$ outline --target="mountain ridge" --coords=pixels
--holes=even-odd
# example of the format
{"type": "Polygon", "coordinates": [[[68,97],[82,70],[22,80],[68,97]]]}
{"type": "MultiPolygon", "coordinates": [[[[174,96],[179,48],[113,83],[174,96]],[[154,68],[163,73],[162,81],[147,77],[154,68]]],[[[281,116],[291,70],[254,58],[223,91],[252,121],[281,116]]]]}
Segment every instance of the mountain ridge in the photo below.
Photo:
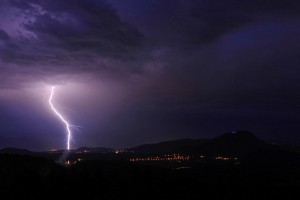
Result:
{"type": "Polygon", "coordinates": [[[228,133],[223,134],[217,137],[210,139],[184,139],[172,141],[162,142],[154,144],[150,144],[142,145],[135,147],[129,149],[129,150],[138,152],[143,153],[179,153],[196,154],[200,154],[212,156],[220,155],[229,156],[241,156],[253,151],[269,148],[269,144],[263,141],[258,138],[252,133],[247,131],[239,130],[239,131],[228,133]]]}
{"type": "MultiPolygon", "coordinates": [[[[246,131],[241,130],[234,132],[228,132],[214,138],[210,139],[205,138],[195,139],[186,138],[177,140],[167,141],[151,144],[145,144],[125,149],[124,148],[125,152],[144,153],[164,154],[167,153],[197,154],[212,156],[222,155],[225,156],[240,156],[256,151],[271,148],[272,145],[265,142],[256,137],[253,133],[246,131]]],[[[70,151],[72,153],[110,153],[114,152],[115,148],[95,147],[96,148],[85,147],[81,147],[70,151]]],[[[0,153],[23,154],[33,154],[39,152],[32,152],[24,149],[10,148],[5,148],[1,150],[0,149],[0,153]]],[[[59,150],[53,152],[60,153],[64,152],[67,150],[59,150]]]]}

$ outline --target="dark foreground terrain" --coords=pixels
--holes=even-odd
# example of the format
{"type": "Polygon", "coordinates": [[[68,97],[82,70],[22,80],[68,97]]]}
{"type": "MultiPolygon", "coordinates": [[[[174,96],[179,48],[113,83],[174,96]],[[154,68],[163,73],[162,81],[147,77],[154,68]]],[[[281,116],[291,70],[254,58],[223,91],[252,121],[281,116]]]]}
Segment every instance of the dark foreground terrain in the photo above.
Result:
{"type": "Polygon", "coordinates": [[[40,200],[53,199],[57,200],[80,199],[152,199],[225,199],[300,199],[300,167],[297,155],[281,151],[264,151],[253,153],[241,159],[239,163],[227,161],[211,161],[207,162],[193,161],[186,161],[180,162],[181,167],[178,167],[178,162],[170,162],[165,166],[166,161],[154,164],[145,162],[131,162],[124,160],[86,160],[70,166],[61,165],[49,159],[35,156],[4,154],[0,155],[0,198],[5,200],[14,199],[35,199],[40,200]]]}
{"type": "Polygon", "coordinates": [[[58,200],[85,199],[89,200],[104,199],[130,199],[134,200],[153,199],[180,199],[229,200],[280,199],[300,199],[300,161],[299,146],[284,146],[269,144],[259,139],[251,133],[244,131],[239,131],[232,133],[227,133],[213,139],[206,139],[194,140],[188,139],[143,145],[129,149],[115,150],[108,148],[91,148],[83,147],[75,150],[67,151],[32,152],[27,150],[8,148],[0,150],[0,199],[41,200],[53,199],[58,200]]]}

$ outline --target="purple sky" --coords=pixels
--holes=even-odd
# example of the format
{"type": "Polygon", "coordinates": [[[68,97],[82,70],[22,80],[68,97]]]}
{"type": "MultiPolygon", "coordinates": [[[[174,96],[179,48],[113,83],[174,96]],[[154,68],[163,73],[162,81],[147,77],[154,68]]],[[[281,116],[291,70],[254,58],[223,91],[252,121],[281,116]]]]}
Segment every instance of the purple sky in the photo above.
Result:
{"type": "Polygon", "coordinates": [[[80,131],[74,133],[71,146],[75,148],[83,146],[125,147],[171,139],[213,137],[237,129],[249,130],[264,140],[287,142],[300,142],[300,116],[300,2],[296,0],[225,0],[39,0],[2,0],[0,4],[0,148],[10,146],[35,150],[46,150],[52,148],[65,148],[66,140],[65,127],[50,110],[48,103],[51,85],[56,86],[54,101],[60,111],[73,124],[81,126],[80,131]]]}

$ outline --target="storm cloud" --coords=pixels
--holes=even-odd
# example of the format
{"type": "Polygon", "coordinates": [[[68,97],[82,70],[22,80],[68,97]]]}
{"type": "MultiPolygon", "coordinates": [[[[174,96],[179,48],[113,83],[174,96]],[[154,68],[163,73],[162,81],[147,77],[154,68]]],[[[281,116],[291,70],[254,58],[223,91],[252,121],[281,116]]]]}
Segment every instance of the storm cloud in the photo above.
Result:
{"type": "MultiPolygon", "coordinates": [[[[75,0],[71,2],[66,0],[55,1],[45,0],[3,0],[0,6],[0,97],[6,99],[1,102],[0,109],[7,107],[13,110],[3,109],[1,120],[15,113],[16,120],[11,120],[10,126],[2,126],[2,131],[8,136],[15,121],[26,118],[26,112],[18,114],[12,108],[20,103],[15,97],[16,93],[24,94],[31,88],[41,87],[40,83],[70,87],[72,91],[66,99],[80,91],[85,91],[86,98],[71,100],[59,99],[75,108],[85,117],[78,123],[85,127],[84,134],[77,135],[78,145],[109,146],[125,146],[157,141],[187,137],[211,137],[233,129],[247,129],[268,140],[298,141],[300,101],[299,55],[300,41],[300,2],[295,0],[280,1],[242,0],[142,0],[75,0]]],[[[49,122],[48,117],[39,117],[42,123],[55,126],[55,122],[49,122]]],[[[24,135],[31,135],[32,128],[42,132],[42,127],[35,128],[29,127],[24,135]]],[[[34,105],[35,116],[45,115],[34,105]]],[[[46,141],[45,134],[39,137],[33,134],[37,141],[46,141]]],[[[60,129],[53,127],[52,133],[60,129]]],[[[38,119],[25,119],[32,122],[38,119]]],[[[56,140],[50,139],[54,145],[56,140]]]]}
{"type": "MultiPolygon", "coordinates": [[[[140,49],[142,45],[143,37],[136,28],[123,21],[119,17],[111,6],[104,1],[88,1],[78,0],[71,3],[70,5],[68,1],[5,1],[3,9],[11,10],[2,20],[0,35],[2,45],[0,47],[2,65],[13,66],[17,66],[30,74],[35,72],[37,76],[46,72],[46,75],[60,73],[79,73],[88,71],[91,72],[103,69],[108,67],[106,63],[113,59],[124,61],[134,59],[136,51],[140,49]]],[[[15,73],[12,67],[6,67],[5,70],[15,73]]]]}

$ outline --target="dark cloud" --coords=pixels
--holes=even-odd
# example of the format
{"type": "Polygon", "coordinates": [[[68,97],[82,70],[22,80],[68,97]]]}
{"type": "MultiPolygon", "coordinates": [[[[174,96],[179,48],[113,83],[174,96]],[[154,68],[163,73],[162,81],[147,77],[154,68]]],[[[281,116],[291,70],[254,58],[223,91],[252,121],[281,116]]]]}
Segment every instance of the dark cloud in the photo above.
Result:
{"type": "MultiPolygon", "coordinates": [[[[88,50],[89,53],[97,53],[101,55],[109,55],[118,58],[123,55],[130,55],[129,49],[139,46],[141,41],[141,34],[135,29],[121,20],[109,6],[100,4],[95,5],[92,3],[87,4],[86,1],[76,1],[69,10],[64,10],[62,14],[60,10],[60,4],[56,5],[50,6],[50,13],[41,13],[37,16],[35,16],[35,21],[24,24],[24,28],[29,31],[35,33],[38,38],[50,46],[58,46],[63,47],[67,50],[72,52],[88,50]],[[56,6],[59,11],[55,10],[56,6]]],[[[48,6],[42,4],[40,8],[43,11],[47,12],[48,6]]]]}
{"type": "Polygon", "coordinates": [[[4,40],[5,41],[9,39],[9,35],[3,30],[0,29],[0,40],[4,40]]]}
{"type": "MultiPolygon", "coordinates": [[[[7,40],[10,37],[10,40],[0,47],[1,54],[0,57],[7,65],[15,64],[24,66],[30,73],[40,71],[57,73],[60,69],[61,73],[77,73],[79,68],[83,71],[93,71],[107,67],[109,68],[109,64],[104,65],[103,61],[114,59],[126,62],[135,59],[135,54],[142,46],[143,37],[137,29],[120,19],[113,8],[104,1],[89,1],[79,0],[73,1],[71,5],[68,1],[43,1],[33,0],[24,2],[15,0],[7,3],[7,9],[11,9],[11,16],[7,17],[13,18],[12,25],[7,28],[13,36],[6,35],[4,31],[0,31],[0,37],[7,40]]],[[[3,23],[10,23],[8,20],[3,23]]]]}
{"type": "Polygon", "coordinates": [[[271,15],[275,19],[281,16],[299,15],[300,3],[294,0],[282,1],[265,1],[257,0],[253,1],[247,0],[231,0],[227,1],[215,0],[191,0],[187,1],[175,0],[177,1],[169,0],[160,1],[150,0],[141,1],[135,0],[124,1],[118,0],[116,1],[109,1],[119,9],[120,14],[129,19],[140,27],[142,27],[146,34],[152,36],[152,40],[157,41],[158,44],[166,46],[176,46],[186,50],[193,47],[212,42],[221,36],[228,33],[232,32],[236,29],[247,24],[264,18],[271,15]]]}

